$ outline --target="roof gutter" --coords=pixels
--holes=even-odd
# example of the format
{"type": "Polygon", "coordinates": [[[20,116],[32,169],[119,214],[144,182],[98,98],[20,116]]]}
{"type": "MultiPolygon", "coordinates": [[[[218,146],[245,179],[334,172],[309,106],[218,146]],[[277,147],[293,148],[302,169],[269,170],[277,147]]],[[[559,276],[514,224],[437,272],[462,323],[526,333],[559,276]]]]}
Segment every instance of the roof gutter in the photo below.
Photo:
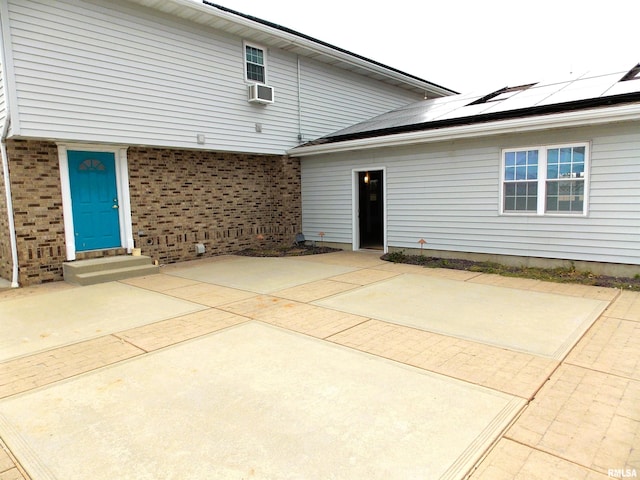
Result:
{"type": "Polygon", "coordinates": [[[635,103],[605,108],[596,108],[543,115],[522,117],[489,122],[478,122],[461,125],[365,138],[313,145],[295,147],[287,152],[290,156],[300,157],[386,147],[391,147],[438,142],[459,139],[474,138],[492,135],[537,131],[547,129],[563,128],[611,123],[640,120],[640,104],[635,103]]]}
{"type": "Polygon", "coordinates": [[[12,199],[9,165],[6,144],[6,140],[11,122],[10,96],[7,87],[8,66],[6,60],[5,47],[7,44],[7,39],[4,35],[8,35],[7,28],[4,24],[5,19],[9,18],[5,2],[3,2],[2,9],[0,13],[0,35],[2,38],[2,43],[0,46],[0,60],[1,64],[0,68],[4,68],[4,74],[2,78],[5,95],[5,105],[6,107],[5,116],[0,135],[0,154],[2,161],[2,173],[3,173],[7,212],[12,263],[12,269],[11,288],[19,288],[19,274],[18,261],[17,240],[12,199]]]}

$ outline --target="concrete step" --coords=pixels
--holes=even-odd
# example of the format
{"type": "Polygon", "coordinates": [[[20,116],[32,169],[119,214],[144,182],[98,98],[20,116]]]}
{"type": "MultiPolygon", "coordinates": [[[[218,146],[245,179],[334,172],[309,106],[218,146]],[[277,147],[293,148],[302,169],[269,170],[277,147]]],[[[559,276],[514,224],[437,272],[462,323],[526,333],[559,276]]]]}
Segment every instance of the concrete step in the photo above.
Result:
{"type": "Polygon", "coordinates": [[[64,277],[65,281],[78,285],[90,285],[134,277],[159,273],[159,267],[152,264],[151,258],[146,256],[117,256],[70,262],[64,262],[63,267],[64,277]]]}

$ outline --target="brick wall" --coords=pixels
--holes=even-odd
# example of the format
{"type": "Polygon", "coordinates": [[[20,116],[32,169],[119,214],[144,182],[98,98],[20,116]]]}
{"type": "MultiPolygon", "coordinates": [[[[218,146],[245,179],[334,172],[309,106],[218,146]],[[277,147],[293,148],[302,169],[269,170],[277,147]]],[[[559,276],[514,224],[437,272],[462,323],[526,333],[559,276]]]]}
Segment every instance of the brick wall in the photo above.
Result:
{"type": "MultiPolygon", "coordinates": [[[[165,264],[196,258],[195,243],[204,243],[207,256],[231,252],[260,244],[290,243],[301,228],[300,164],[298,160],[285,157],[131,147],[128,151],[129,179],[134,240],[144,253],[165,264]]],[[[62,279],[62,264],[65,260],[65,245],[57,147],[54,143],[41,141],[9,140],[7,144],[10,166],[20,268],[20,284],[25,285],[62,279]]],[[[0,250],[4,246],[0,237],[0,250]]]]}
{"type": "Polygon", "coordinates": [[[65,247],[62,204],[57,147],[53,142],[18,140],[8,140],[7,145],[17,241],[19,265],[19,281],[21,285],[26,285],[62,279],[62,263],[65,259],[65,247]]]}
{"type": "Polygon", "coordinates": [[[196,151],[183,151],[133,147],[128,150],[129,173],[134,239],[144,255],[149,255],[163,263],[168,263],[196,258],[195,243],[205,244],[206,256],[234,251],[259,244],[291,243],[301,228],[300,164],[298,160],[274,156],[252,155],[196,151]]]}
{"type": "Polygon", "coordinates": [[[6,195],[4,185],[4,173],[0,163],[0,278],[7,280],[11,279],[12,262],[11,257],[9,232],[6,201],[6,195]]]}

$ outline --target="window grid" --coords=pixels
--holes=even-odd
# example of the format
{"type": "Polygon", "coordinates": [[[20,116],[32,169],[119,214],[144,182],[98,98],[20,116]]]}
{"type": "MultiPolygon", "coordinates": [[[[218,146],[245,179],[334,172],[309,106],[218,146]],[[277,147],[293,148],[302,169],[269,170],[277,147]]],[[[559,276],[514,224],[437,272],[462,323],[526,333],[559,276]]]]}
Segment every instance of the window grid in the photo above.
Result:
{"type": "Polygon", "coordinates": [[[246,74],[247,80],[265,83],[266,79],[264,52],[262,49],[248,45],[245,46],[246,74]]]}
{"type": "Polygon", "coordinates": [[[525,151],[511,151],[505,153],[504,184],[504,202],[503,207],[505,211],[517,211],[534,212],[537,210],[538,196],[538,188],[537,184],[538,172],[538,150],[527,150],[525,151]]]}
{"type": "Polygon", "coordinates": [[[547,149],[547,192],[545,212],[553,212],[570,213],[575,212],[582,213],[584,208],[584,181],[585,147],[566,147],[547,149]]]}
{"type": "Polygon", "coordinates": [[[580,215],[586,213],[585,182],[586,178],[587,144],[538,147],[526,149],[512,149],[503,151],[503,179],[501,212],[506,213],[535,214],[561,214],[580,215]]]}

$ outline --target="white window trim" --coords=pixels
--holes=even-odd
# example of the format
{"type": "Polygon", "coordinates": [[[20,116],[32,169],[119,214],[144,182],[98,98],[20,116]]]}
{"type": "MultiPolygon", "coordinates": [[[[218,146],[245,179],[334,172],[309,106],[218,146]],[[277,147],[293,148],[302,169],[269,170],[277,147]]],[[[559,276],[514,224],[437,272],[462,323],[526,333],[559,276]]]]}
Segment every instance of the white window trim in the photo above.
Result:
{"type": "Polygon", "coordinates": [[[59,165],[61,186],[66,252],[66,259],[70,261],[76,259],[76,250],[73,219],[73,215],[67,152],[71,150],[105,152],[113,153],[116,164],[116,180],[119,210],[121,248],[126,248],[129,254],[134,246],[128,173],[127,146],[112,146],[89,144],[58,143],[58,149],[59,165]]]}
{"type": "Polygon", "coordinates": [[[256,83],[266,85],[268,84],[268,62],[267,58],[268,50],[263,46],[250,42],[244,41],[243,44],[242,53],[244,77],[245,81],[249,84],[254,84],[256,83]],[[250,79],[247,76],[247,67],[246,48],[250,47],[262,50],[263,54],[264,81],[265,82],[260,82],[256,80],[250,79]]]}
{"type": "Polygon", "coordinates": [[[565,143],[544,145],[536,145],[525,147],[502,148],[501,152],[500,169],[499,202],[499,211],[500,215],[509,216],[526,216],[565,217],[572,218],[587,217],[589,209],[589,203],[591,155],[591,148],[590,142],[569,142],[565,143]],[[561,148],[566,148],[568,147],[585,147],[584,188],[584,196],[583,209],[582,213],[545,212],[546,207],[547,153],[548,149],[561,148]],[[504,204],[505,166],[505,152],[511,152],[527,151],[531,150],[538,150],[538,187],[537,212],[523,211],[504,211],[504,204]]]}

